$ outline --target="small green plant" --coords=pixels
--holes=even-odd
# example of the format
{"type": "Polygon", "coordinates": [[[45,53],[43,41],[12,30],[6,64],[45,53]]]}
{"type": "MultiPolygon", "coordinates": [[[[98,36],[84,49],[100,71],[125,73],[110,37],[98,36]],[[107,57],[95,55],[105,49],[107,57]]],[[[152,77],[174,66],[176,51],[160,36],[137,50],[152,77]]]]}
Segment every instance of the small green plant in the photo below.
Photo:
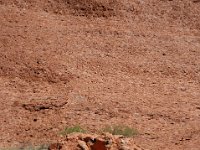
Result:
{"type": "Polygon", "coordinates": [[[112,134],[115,135],[123,135],[125,137],[132,137],[138,134],[137,130],[127,126],[119,125],[115,125],[113,126],[108,126],[106,127],[101,131],[110,133],[112,134]]]}
{"type": "Polygon", "coordinates": [[[65,135],[73,133],[84,133],[87,131],[78,125],[76,125],[71,127],[66,127],[62,132],[61,130],[61,135],[65,135]]]}

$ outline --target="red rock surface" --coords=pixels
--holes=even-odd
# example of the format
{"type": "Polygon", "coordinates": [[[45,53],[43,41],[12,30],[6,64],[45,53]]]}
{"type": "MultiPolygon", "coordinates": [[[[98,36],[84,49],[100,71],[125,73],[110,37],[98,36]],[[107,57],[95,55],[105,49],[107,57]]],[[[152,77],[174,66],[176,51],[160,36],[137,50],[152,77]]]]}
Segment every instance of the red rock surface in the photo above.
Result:
{"type": "Polygon", "coordinates": [[[200,144],[200,14],[200,1],[194,0],[75,0],[0,0],[0,122],[0,147],[14,147],[32,144],[55,143],[60,137],[59,133],[67,126],[79,124],[90,131],[94,132],[106,125],[115,124],[124,124],[137,128],[140,134],[134,138],[135,143],[146,149],[161,150],[167,149],[176,150],[200,150],[200,144]]]}

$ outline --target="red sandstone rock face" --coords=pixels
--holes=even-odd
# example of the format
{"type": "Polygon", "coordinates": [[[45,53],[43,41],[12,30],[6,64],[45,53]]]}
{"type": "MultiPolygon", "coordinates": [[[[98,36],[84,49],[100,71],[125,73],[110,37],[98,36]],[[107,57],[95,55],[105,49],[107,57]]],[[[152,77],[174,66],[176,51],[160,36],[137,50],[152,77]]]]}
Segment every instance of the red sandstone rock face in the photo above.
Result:
{"type": "MultiPolygon", "coordinates": [[[[200,149],[200,126],[200,113],[199,108],[200,84],[200,3],[196,0],[100,0],[28,0],[0,0],[0,111],[0,147],[23,147],[29,145],[35,145],[57,143],[61,138],[59,133],[67,126],[79,124],[91,132],[95,132],[107,125],[125,124],[137,129],[141,133],[131,141],[147,149],[179,149],[190,150],[200,149]]],[[[72,142],[65,147],[76,147],[77,143],[72,142]]]]}

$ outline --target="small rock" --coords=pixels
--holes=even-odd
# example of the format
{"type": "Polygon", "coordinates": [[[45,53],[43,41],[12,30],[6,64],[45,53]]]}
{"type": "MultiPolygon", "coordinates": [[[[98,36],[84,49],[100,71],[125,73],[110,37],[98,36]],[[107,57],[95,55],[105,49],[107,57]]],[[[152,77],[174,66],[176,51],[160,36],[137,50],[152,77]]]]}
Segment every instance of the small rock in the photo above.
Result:
{"type": "Polygon", "coordinates": [[[127,141],[123,139],[121,139],[119,144],[120,146],[119,145],[119,150],[130,150],[130,149],[127,145],[127,141]]]}
{"type": "Polygon", "coordinates": [[[114,142],[110,139],[105,142],[107,143],[106,146],[109,150],[112,146],[114,144],[112,143],[114,142]]]}
{"type": "Polygon", "coordinates": [[[200,106],[198,106],[195,108],[200,110],[200,106]]]}
{"type": "Polygon", "coordinates": [[[120,147],[119,150],[129,150],[131,149],[127,146],[124,146],[124,145],[120,147]]]}
{"type": "Polygon", "coordinates": [[[87,145],[84,141],[78,140],[78,146],[83,150],[90,150],[87,145]]]}

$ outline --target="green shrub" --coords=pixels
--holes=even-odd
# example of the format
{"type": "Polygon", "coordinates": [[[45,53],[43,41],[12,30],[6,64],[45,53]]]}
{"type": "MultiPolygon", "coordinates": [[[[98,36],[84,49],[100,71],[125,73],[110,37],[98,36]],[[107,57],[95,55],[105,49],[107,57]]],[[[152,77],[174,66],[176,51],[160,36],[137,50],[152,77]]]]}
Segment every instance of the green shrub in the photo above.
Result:
{"type": "Polygon", "coordinates": [[[110,133],[112,134],[115,135],[123,135],[125,137],[132,137],[138,134],[137,130],[127,126],[119,125],[115,125],[113,126],[108,126],[106,127],[101,131],[110,133]]]}
{"type": "Polygon", "coordinates": [[[61,130],[61,135],[65,135],[73,133],[84,133],[87,131],[78,125],[76,125],[71,127],[66,127],[62,132],[61,130]]]}

